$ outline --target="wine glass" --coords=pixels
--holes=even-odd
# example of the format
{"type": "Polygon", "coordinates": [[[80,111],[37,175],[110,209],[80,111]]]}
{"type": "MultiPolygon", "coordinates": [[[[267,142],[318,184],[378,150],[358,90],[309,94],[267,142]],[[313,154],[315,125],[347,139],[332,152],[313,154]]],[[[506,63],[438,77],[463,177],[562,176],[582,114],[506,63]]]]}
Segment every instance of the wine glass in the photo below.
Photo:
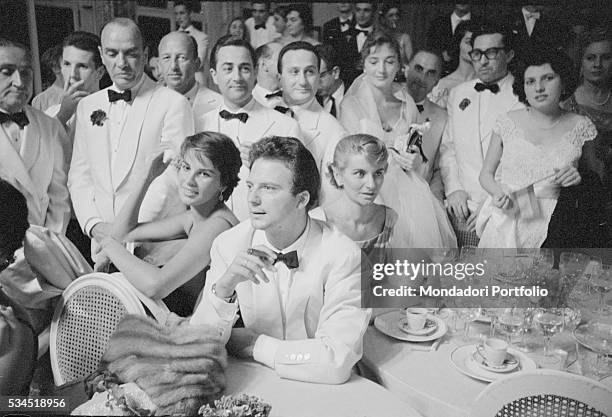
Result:
{"type": "Polygon", "coordinates": [[[599,294],[599,298],[598,307],[596,311],[597,314],[602,315],[609,311],[609,309],[605,303],[606,294],[612,290],[612,269],[609,268],[600,270],[598,274],[594,274],[591,278],[590,283],[591,287],[595,292],[599,294]]]}
{"type": "Polygon", "coordinates": [[[458,308],[454,311],[456,311],[457,315],[460,319],[464,320],[464,326],[463,339],[466,343],[470,341],[469,334],[471,323],[477,319],[481,313],[481,308],[467,307],[469,308],[458,308]]]}
{"type": "Polygon", "coordinates": [[[549,309],[537,309],[534,314],[533,319],[533,323],[537,326],[544,336],[545,340],[544,355],[543,362],[550,365],[553,365],[559,362],[559,358],[550,352],[551,337],[562,331],[564,323],[564,309],[560,308],[551,308],[549,309]]]}
{"type": "Polygon", "coordinates": [[[533,323],[533,319],[535,308],[523,308],[522,311],[523,320],[521,328],[521,338],[519,342],[515,346],[520,350],[526,352],[530,352],[533,348],[527,343],[526,336],[531,328],[533,323]]]}
{"type": "Polygon", "coordinates": [[[506,335],[508,344],[511,344],[512,340],[512,336],[517,335],[521,330],[524,324],[524,314],[523,309],[519,308],[506,308],[501,311],[497,318],[497,326],[502,333],[506,335]]]}

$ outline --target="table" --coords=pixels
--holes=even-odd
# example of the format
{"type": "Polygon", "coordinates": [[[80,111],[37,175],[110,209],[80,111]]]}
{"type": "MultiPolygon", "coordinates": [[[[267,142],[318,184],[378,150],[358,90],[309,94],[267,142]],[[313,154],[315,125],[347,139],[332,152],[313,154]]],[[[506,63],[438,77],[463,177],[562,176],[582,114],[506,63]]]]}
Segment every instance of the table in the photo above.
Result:
{"type": "Polygon", "coordinates": [[[367,379],[354,374],[346,383],[338,385],[330,385],[309,383],[289,380],[280,378],[273,370],[256,362],[236,359],[230,359],[228,368],[226,372],[227,382],[226,393],[231,394],[245,393],[251,395],[255,395],[272,405],[271,417],[421,417],[423,416],[410,405],[402,401],[381,386],[367,379]]]}
{"type": "MultiPolygon", "coordinates": [[[[410,404],[426,417],[468,417],[469,411],[477,396],[489,384],[464,375],[456,370],[450,359],[451,353],[455,348],[465,343],[458,339],[462,336],[453,337],[447,335],[436,351],[429,352],[412,350],[408,344],[385,335],[370,325],[365,334],[363,363],[378,381],[392,393],[410,404]]],[[[575,357],[575,345],[570,334],[556,335],[553,341],[556,347],[561,347],[575,357]]],[[[472,323],[471,335],[488,334],[490,324],[472,323]]],[[[531,357],[537,361],[536,357],[531,357]]]]}

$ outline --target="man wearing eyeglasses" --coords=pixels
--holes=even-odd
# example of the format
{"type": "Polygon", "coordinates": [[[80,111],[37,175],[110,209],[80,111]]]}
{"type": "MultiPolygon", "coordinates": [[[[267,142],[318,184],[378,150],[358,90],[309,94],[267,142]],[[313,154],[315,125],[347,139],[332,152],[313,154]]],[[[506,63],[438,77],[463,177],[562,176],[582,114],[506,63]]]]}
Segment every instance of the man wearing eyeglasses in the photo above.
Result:
{"type": "Polygon", "coordinates": [[[487,24],[480,27],[473,35],[473,48],[470,54],[477,78],[459,85],[450,92],[448,104],[448,122],[444,132],[440,149],[440,167],[446,198],[447,208],[456,232],[459,245],[477,245],[478,239],[475,233],[475,225],[479,209],[486,195],[479,182],[479,175],[496,120],[500,115],[521,106],[512,89],[514,79],[508,70],[508,65],[514,57],[510,34],[498,24],[487,24]]]}

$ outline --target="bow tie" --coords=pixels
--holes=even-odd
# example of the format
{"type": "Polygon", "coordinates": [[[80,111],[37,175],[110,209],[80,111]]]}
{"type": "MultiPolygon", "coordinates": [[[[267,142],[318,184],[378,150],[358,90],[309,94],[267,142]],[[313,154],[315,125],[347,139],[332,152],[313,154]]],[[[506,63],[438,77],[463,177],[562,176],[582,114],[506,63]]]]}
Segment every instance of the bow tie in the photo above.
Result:
{"type": "Polygon", "coordinates": [[[479,82],[475,84],[474,88],[477,92],[481,92],[485,90],[489,90],[491,93],[496,94],[498,93],[500,89],[498,84],[495,83],[491,84],[486,84],[479,82]]]}
{"type": "Polygon", "coordinates": [[[290,269],[294,269],[299,267],[299,263],[298,258],[297,251],[294,250],[284,254],[279,252],[275,254],[277,256],[273,264],[277,263],[278,262],[284,262],[286,266],[290,269]]]}
{"type": "Polygon", "coordinates": [[[422,104],[416,104],[417,108],[420,114],[421,113],[424,111],[424,105],[422,104]]]}
{"type": "Polygon", "coordinates": [[[232,113],[226,110],[223,110],[219,112],[220,117],[221,117],[226,120],[237,119],[241,121],[242,123],[246,123],[249,117],[249,115],[248,114],[243,112],[239,113],[232,113]]]}
{"type": "Polygon", "coordinates": [[[29,120],[24,111],[11,114],[0,112],[0,125],[9,121],[16,123],[20,129],[22,129],[29,124],[29,120]]]}
{"type": "Polygon", "coordinates": [[[294,113],[290,108],[282,106],[275,106],[274,109],[275,110],[281,113],[288,115],[292,117],[294,116],[294,113]]]}
{"type": "Polygon", "coordinates": [[[122,93],[117,92],[113,90],[109,89],[108,91],[107,89],[109,101],[111,103],[121,100],[123,100],[126,102],[130,102],[132,99],[131,90],[126,90],[122,93]]]}
{"type": "Polygon", "coordinates": [[[283,94],[282,90],[278,90],[275,92],[264,95],[266,99],[270,99],[276,97],[282,97],[282,93],[283,94]]]}
{"type": "MultiPolygon", "coordinates": [[[[336,108],[335,99],[333,96],[329,96],[329,98],[331,102],[330,114],[335,117],[336,117],[336,108]]],[[[315,95],[316,99],[319,104],[323,107],[325,107],[324,100],[325,99],[321,96],[319,95],[315,95]]]]}
{"type": "Polygon", "coordinates": [[[370,31],[362,29],[356,28],[355,29],[355,30],[358,36],[361,33],[365,35],[367,37],[370,33],[370,31]]]}
{"type": "Polygon", "coordinates": [[[254,30],[263,29],[267,28],[266,27],[265,24],[257,24],[255,25],[254,26],[254,30]]]}
{"type": "Polygon", "coordinates": [[[531,13],[526,13],[526,19],[529,20],[533,19],[535,20],[540,19],[540,12],[535,12],[531,13]]]}

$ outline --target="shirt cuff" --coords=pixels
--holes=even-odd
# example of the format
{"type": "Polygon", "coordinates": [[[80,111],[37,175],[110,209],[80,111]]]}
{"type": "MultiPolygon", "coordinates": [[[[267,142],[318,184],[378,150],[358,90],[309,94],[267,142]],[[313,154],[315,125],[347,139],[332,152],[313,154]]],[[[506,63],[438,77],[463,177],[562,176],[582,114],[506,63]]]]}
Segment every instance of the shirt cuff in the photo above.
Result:
{"type": "Polygon", "coordinates": [[[104,221],[100,218],[90,218],[86,223],[84,227],[84,231],[86,235],[90,238],[93,238],[91,231],[96,224],[103,222],[104,221]]]}
{"type": "Polygon", "coordinates": [[[263,364],[275,370],[275,361],[276,353],[280,345],[280,340],[263,334],[261,334],[256,340],[253,350],[253,356],[254,360],[263,364]]]}

